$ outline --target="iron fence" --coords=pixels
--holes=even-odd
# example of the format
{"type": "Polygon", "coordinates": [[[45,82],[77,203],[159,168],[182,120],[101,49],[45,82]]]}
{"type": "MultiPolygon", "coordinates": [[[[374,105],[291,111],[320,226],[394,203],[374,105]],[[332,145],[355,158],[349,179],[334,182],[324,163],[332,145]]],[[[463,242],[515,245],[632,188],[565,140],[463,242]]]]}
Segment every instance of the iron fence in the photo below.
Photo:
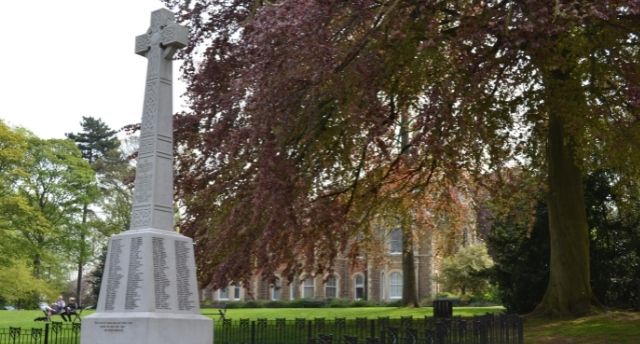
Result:
{"type": "Polygon", "coordinates": [[[365,318],[349,319],[338,318],[329,320],[323,318],[290,320],[284,319],[269,320],[265,319],[251,320],[224,320],[216,323],[214,333],[214,344],[523,344],[523,326],[521,317],[513,315],[496,315],[488,314],[483,316],[444,319],[403,317],[399,319],[382,318],[372,319],[365,318]]]}
{"type": "Polygon", "coordinates": [[[0,344],[80,344],[80,323],[72,323],[52,322],[50,323],[45,323],[43,328],[20,328],[14,327],[4,328],[0,328],[0,344]]]}
{"type": "MultiPolygon", "coordinates": [[[[446,319],[405,317],[397,319],[384,317],[373,319],[366,318],[346,319],[342,318],[330,319],[319,318],[311,319],[279,319],[269,320],[265,319],[251,320],[245,319],[216,321],[214,328],[214,344],[221,344],[523,344],[523,323],[520,317],[513,315],[496,315],[488,314],[483,316],[469,317],[457,317],[446,319]]],[[[80,344],[80,323],[67,323],[53,322],[45,324],[43,328],[0,328],[0,344],[80,344]]]]}

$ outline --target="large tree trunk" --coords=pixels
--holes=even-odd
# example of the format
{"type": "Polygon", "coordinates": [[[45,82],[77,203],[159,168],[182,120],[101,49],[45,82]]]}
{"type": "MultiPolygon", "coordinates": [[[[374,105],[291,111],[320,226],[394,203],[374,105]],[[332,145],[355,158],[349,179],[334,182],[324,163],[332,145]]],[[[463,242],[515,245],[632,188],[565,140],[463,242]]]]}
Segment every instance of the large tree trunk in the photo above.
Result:
{"type": "Polygon", "coordinates": [[[548,205],[550,240],[550,274],[548,286],[544,296],[534,313],[550,316],[581,316],[590,313],[593,297],[590,281],[589,238],[583,189],[582,172],[576,149],[582,134],[581,124],[577,120],[580,111],[586,111],[586,105],[578,80],[573,80],[568,72],[556,71],[545,73],[545,100],[549,116],[547,144],[548,182],[548,205]]]}
{"type": "MultiPolygon", "coordinates": [[[[403,281],[403,285],[402,302],[404,306],[419,307],[416,280],[414,253],[413,226],[413,217],[409,214],[405,214],[401,221],[402,225],[402,259],[403,281]]],[[[407,114],[404,110],[401,114],[400,135],[401,152],[403,152],[409,143],[408,123],[409,123],[407,114]]]]}
{"type": "Polygon", "coordinates": [[[402,229],[403,235],[402,246],[402,258],[403,280],[403,285],[402,302],[404,306],[415,307],[419,307],[418,298],[416,287],[415,261],[414,258],[414,245],[411,225],[407,221],[403,221],[402,229]]]}

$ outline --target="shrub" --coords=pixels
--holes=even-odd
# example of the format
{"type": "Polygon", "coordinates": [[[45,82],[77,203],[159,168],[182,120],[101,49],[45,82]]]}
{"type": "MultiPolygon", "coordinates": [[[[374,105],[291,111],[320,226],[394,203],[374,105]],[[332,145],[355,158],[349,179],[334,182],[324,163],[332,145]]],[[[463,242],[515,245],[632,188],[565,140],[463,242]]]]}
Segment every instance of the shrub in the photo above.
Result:
{"type": "Polygon", "coordinates": [[[330,301],[329,299],[327,306],[331,308],[346,308],[351,306],[352,302],[351,300],[347,299],[331,299],[330,301]]]}
{"type": "Polygon", "coordinates": [[[442,270],[441,279],[444,285],[445,289],[452,291],[459,291],[462,298],[471,298],[467,293],[476,294],[480,294],[485,292],[488,287],[488,279],[487,270],[493,266],[493,261],[489,255],[486,246],[481,243],[479,244],[474,244],[464,247],[451,257],[445,258],[442,264],[442,270]]]}
{"type": "Polygon", "coordinates": [[[540,201],[536,206],[535,220],[532,226],[517,219],[517,205],[507,216],[497,219],[493,224],[487,240],[489,248],[494,258],[495,265],[490,277],[499,289],[498,294],[502,303],[510,312],[527,313],[533,310],[544,294],[548,282],[549,266],[549,248],[548,217],[546,205],[540,201]]]}
{"type": "Polygon", "coordinates": [[[279,300],[274,300],[264,303],[264,307],[267,308],[288,308],[289,306],[288,302],[279,300]]]}
{"type": "Polygon", "coordinates": [[[289,302],[289,307],[294,308],[321,308],[326,306],[327,304],[324,300],[316,299],[297,299],[289,302]]]}
{"type": "Polygon", "coordinates": [[[262,308],[263,306],[263,305],[260,301],[252,300],[248,300],[250,301],[245,301],[243,305],[242,303],[242,308],[262,308]]]}

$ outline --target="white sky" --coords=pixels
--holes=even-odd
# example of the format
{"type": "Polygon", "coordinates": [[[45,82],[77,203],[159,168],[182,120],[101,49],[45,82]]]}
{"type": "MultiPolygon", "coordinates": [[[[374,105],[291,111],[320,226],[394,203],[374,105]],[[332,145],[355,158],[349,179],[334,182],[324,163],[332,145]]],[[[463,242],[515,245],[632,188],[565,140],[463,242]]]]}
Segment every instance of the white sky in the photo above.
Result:
{"type": "MultiPolygon", "coordinates": [[[[119,129],[125,125],[139,122],[141,117],[147,59],[134,53],[135,36],[145,33],[149,25],[151,11],[164,7],[160,0],[11,0],[2,2],[2,17],[0,21],[0,35],[2,42],[0,57],[0,119],[13,126],[21,126],[44,138],[63,138],[65,133],[79,131],[82,115],[100,118],[113,129],[119,129]]],[[[178,80],[181,62],[177,60],[174,64],[174,113],[184,106],[179,97],[184,91],[184,84],[178,80]]]]}

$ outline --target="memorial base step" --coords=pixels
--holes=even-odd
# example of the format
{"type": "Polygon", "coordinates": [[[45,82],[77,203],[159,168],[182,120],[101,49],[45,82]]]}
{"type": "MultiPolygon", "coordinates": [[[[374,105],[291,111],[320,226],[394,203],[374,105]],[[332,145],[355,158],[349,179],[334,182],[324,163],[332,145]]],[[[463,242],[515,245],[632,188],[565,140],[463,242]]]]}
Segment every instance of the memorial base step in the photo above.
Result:
{"type": "Polygon", "coordinates": [[[205,316],[196,314],[182,314],[152,313],[143,312],[139,313],[98,313],[85,317],[82,322],[81,344],[177,344],[213,344],[213,324],[211,319],[205,316]]]}

